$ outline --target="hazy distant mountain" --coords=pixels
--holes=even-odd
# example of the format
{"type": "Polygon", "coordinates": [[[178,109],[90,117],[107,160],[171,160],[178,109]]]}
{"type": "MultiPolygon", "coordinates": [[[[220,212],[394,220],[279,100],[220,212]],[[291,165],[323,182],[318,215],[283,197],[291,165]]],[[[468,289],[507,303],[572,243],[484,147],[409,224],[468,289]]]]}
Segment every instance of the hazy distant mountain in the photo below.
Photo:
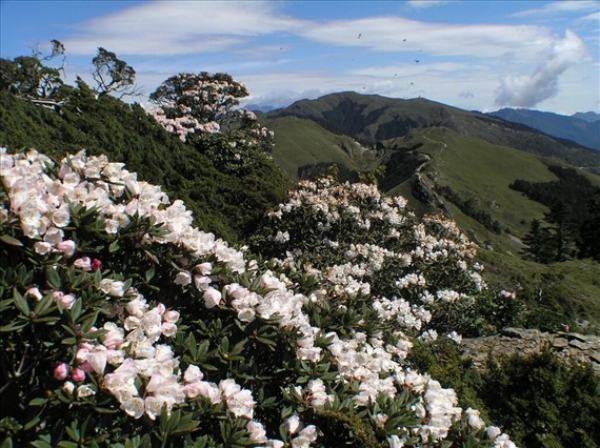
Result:
{"type": "Polygon", "coordinates": [[[248,104],[250,105],[244,105],[243,108],[251,111],[265,113],[269,112],[276,109],[277,108],[276,106],[268,105],[252,104],[248,104]]]}
{"type": "Polygon", "coordinates": [[[587,147],[600,151],[600,115],[593,112],[579,113],[572,116],[565,116],[552,113],[525,109],[516,109],[507,108],[487,114],[509,121],[526,125],[550,135],[560,138],[571,140],[587,147]]]}
{"type": "Polygon", "coordinates": [[[579,119],[588,122],[592,123],[600,120],[600,114],[590,111],[588,112],[578,112],[572,115],[571,117],[579,119]]]}

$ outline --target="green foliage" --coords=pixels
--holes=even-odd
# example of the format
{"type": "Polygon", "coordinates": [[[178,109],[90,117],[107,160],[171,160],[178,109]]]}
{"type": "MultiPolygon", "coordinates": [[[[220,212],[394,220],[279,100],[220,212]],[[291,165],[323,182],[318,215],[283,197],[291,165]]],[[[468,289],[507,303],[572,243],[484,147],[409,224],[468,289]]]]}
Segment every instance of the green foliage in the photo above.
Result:
{"type": "Polygon", "coordinates": [[[236,115],[232,113],[232,108],[240,104],[240,99],[246,97],[249,93],[244,85],[234,80],[229,74],[223,73],[210,74],[205,71],[198,74],[183,73],[173,76],[164,81],[150,96],[150,100],[160,105],[168,118],[180,118],[188,115],[195,118],[201,123],[216,122],[220,125],[225,125],[236,115]]]}
{"type": "MultiPolygon", "coordinates": [[[[208,234],[188,227],[192,219],[179,200],[170,205],[159,189],[138,180],[119,163],[109,163],[106,158],[86,158],[81,152],[54,166],[51,159],[33,151],[15,156],[5,152],[1,214],[1,257],[10,261],[0,276],[0,301],[4,336],[0,342],[3,388],[0,392],[10,402],[0,413],[0,433],[3,443],[18,446],[98,446],[148,447],[204,446],[217,447],[274,446],[383,446],[391,440],[418,447],[422,440],[444,446],[445,434],[423,423],[428,413],[446,415],[437,425],[451,427],[460,414],[452,391],[442,390],[438,382],[416,372],[406,372],[388,350],[406,345],[399,322],[382,322],[367,304],[367,296],[353,295],[330,300],[308,298],[302,294],[318,286],[313,278],[276,261],[244,260],[244,255],[208,234]]],[[[490,447],[493,439],[468,425],[452,428],[453,439],[473,438],[490,447]]]]}
{"type": "Polygon", "coordinates": [[[467,199],[463,199],[448,186],[444,186],[436,185],[436,191],[454,204],[466,215],[471,217],[488,229],[497,234],[502,234],[501,224],[498,221],[493,219],[491,215],[486,211],[480,208],[479,200],[474,196],[472,196],[467,199]]]}
{"type": "Polygon", "coordinates": [[[134,86],[136,74],[135,69],[117,57],[115,53],[107,51],[107,50],[99,46],[98,53],[91,62],[95,68],[92,76],[97,84],[96,90],[98,98],[109,93],[119,93],[121,97],[135,94],[135,88],[134,86]]]}
{"type": "Polygon", "coordinates": [[[597,447],[600,443],[600,428],[597,423],[600,413],[600,380],[589,365],[574,365],[569,368],[559,361],[551,351],[547,351],[524,358],[516,355],[489,362],[488,370],[483,376],[483,386],[481,390],[481,397],[488,407],[490,417],[504,427],[509,433],[513,434],[517,444],[528,447],[597,447]]]}
{"type": "Polygon", "coordinates": [[[581,227],[579,248],[580,250],[579,256],[583,258],[590,257],[594,259],[595,261],[600,262],[600,238],[598,238],[598,230],[600,227],[600,191],[587,203],[588,216],[583,222],[581,227]]]}
{"type": "Polygon", "coordinates": [[[579,226],[586,216],[586,203],[598,192],[598,186],[591,182],[589,178],[576,170],[572,168],[568,168],[558,165],[549,165],[548,170],[559,178],[551,182],[533,182],[520,179],[514,181],[510,186],[511,189],[521,192],[531,199],[545,205],[550,208],[557,203],[563,203],[568,209],[572,220],[579,226]]]}
{"type": "MultiPolygon", "coordinates": [[[[10,262],[0,268],[0,329],[1,389],[0,446],[69,447],[232,447],[257,446],[247,422],[253,418],[287,446],[308,446],[302,439],[318,427],[316,446],[388,447],[404,442],[407,447],[421,445],[419,405],[425,414],[423,395],[395,375],[392,394],[381,392],[360,403],[355,398],[370,386],[357,372],[343,373],[345,360],[331,347],[345,347],[366,363],[394,354],[389,360],[401,373],[404,359],[399,348],[413,328],[401,319],[422,312],[421,302],[446,297],[454,288],[462,293],[461,300],[439,301],[431,307],[433,318],[427,329],[475,335],[491,333],[522,321],[523,308],[514,296],[483,289],[472,248],[453,224],[434,216],[420,221],[398,202],[399,214],[391,213],[392,203],[360,184],[352,207],[340,208],[337,222],[327,213],[353,193],[349,185],[339,189],[332,204],[322,200],[298,206],[283,224],[261,217],[284,199],[288,182],[268,154],[270,137],[254,126],[253,117],[242,113],[237,124],[215,113],[210,120],[221,120],[223,133],[197,133],[184,144],[165,131],[138,104],[126,105],[108,95],[96,95],[81,79],[75,87],[61,86],[66,102],[55,112],[15,98],[8,88],[0,90],[0,142],[15,152],[36,146],[56,160],[85,146],[89,155],[105,155],[137,172],[143,180],[162,185],[172,197],[186,201],[194,213],[195,224],[233,242],[251,242],[256,259],[234,270],[231,247],[185,228],[187,211],[175,205],[160,204],[152,216],[135,211],[137,194],[102,172],[102,183],[116,206],[131,207],[111,224],[119,229],[107,232],[107,212],[66,199],[70,222],[60,228],[75,247],[75,255],[47,248],[53,236],[27,235],[27,227],[14,216],[5,187],[0,194],[0,257],[10,262]],[[85,382],[74,379],[83,366],[79,351],[88,344],[102,348],[113,323],[129,333],[124,356],[143,358],[134,347],[130,302],[135,297],[144,297],[156,309],[181,311],[176,333],[160,335],[161,348],[169,347],[174,357],[163,362],[180,379],[189,366],[198,366],[207,385],[227,382],[255,400],[252,418],[222,399],[213,401],[205,393],[133,418],[133,408],[111,388],[108,375],[115,374],[120,361],[109,362],[102,372],[88,370],[85,382]],[[328,275],[348,259],[376,272],[341,284],[328,275]],[[382,294],[393,295],[398,304],[405,298],[413,305],[390,318],[381,318],[382,294]],[[376,268],[369,265],[383,240],[400,257],[390,257],[376,268]],[[223,299],[209,307],[205,294],[208,285],[223,299]],[[267,298],[284,295],[277,312],[267,310],[267,298]],[[72,260],[95,259],[94,268],[83,269],[72,260]],[[56,362],[68,366],[67,380],[58,378],[56,362]],[[121,293],[107,293],[102,284],[115,281],[121,293]],[[297,416],[308,428],[290,429],[290,419],[297,416]],[[257,300],[256,308],[238,309],[240,300],[257,300]],[[286,307],[298,304],[293,318],[285,322],[286,307]],[[288,234],[289,245],[275,244],[284,232],[288,234]],[[172,281],[180,275],[191,277],[190,283],[172,281]],[[163,212],[172,219],[156,225],[163,212]],[[370,281],[376,296],[361,286],[370,281]],[[199,263],[209,264],[213,272],[205,273],[199,263]],[[298,354],[305,348],[318,356],[298,354]],[[320,394],[325,404],[314,404],[320,394]],[[275,255],[282,260],[262,261],[275,255]],[[422,273],[428,281],[419,284],[422,273]]],[[[501,375],[498,367],[484,380],[460,359],[457,345],[446,337],[430,344],[414,338],[415,349],[404,366],[427,371],[460,394],[462,406],[483,408],[484,396],[476,393],[496,383],[507,384],[513,374],[501,375]]],[[[448,439],[427,445],[490,446],[494,441],[466,413],[451,425],[448,439]]],[[[580,399],[595,412],[599,408],[588,373],[561,373],[554,367],[562,384],[575,383],[565,394],[580,399]]],[[[567,411],[567,421],[582,429],[567,441],[590,447],[597,436],[588,420],[577,416],[582,407],[567,411]]],[[[222,112],[238,101],[213,87],[233,80],[220,73],[206,85],[208,93],[224,100],[222,112]]],[[[132,384],[145,397],[152,396],[157,385],[140,374],[132,384]]],[[[69,169],[60,165],[47,170],[56,187],[69,169]]],[[[374,384],[395,372],[389,367],[372,370],[374,384]]],[[[547,439],[565,437],[564,425],[547,439]]],[[[548,411],[542,418],[554,422],[557,414],[548,411]]],[[[376,181],[378,172],[369,170],[366,180],[376,181]]],[[[552,397],[562,403],[562,385],[552,397]]],[[[15,69],[2,59],[2,68],[15,69]]],[[[435,392],[436,380],[427,384],[435,392]]],[[[323,183],[316,190],[328,191],[323,183]]]]}
{"type": "Polygon", "coordinates": [[[443,386],[452,388],[457,392],[460,404],[463,408],[471,407],[480,411],[483,419],[489,420],[487,408],[480,396],[480,390],[482,386],[482,379],[481,372],[473,368],[471,361],[461,359],[460,346],[449,338],[441,338],[432,342],[415,341],[412,349],[407,359],[408,364],[421,371],[426,371],[434,378],[438,379],[443,386]]]}
{"type": "Polygon", "coordinates": [[[17,150],[21,148],[43,148],[47,155],[58,158],[68,153],[74,154],[84,148],[89,155],[107,154],[114,162],[122,162],[149,182],[161,185],[168,193],[189,203],[197,225],[233,242],[239,241],[244,233],[253,230],[254,221],[268,209],[284,198],[289,184],[273,161],[261,155],[242,172],[227,173],[217,170],[211,160],[193,147],[184,144],[169,134],[137,104],[128,105],[108,95],[96,100],[93,91],[79,79],[78,88],[74,89],[59,113],[22,101],[6,91],[0,91],[0,144],[17,150]]]}
{"type": "Polygon", "coordinates": [[[63,82],[60,76],[60,69],[53,68],[45,66],[42,61],[47,61],[64,54],[65,50],[64,46],[58,40],[51,40],[53,48],[51,55],[40,60],[40,55],[36,53],[31,56],[21,56],[16,58],[12,61],[5,59],[0,59],[0,91],[8,91],[13,94],[31,101],[41,101],[42,104],[56,105],[65,99],[65,90],[63,87],[63,82]]]}
{"type": "Polygon", "coordinates": [[[528,237],[532,239],[533,247],[525,250],[537,261],[544,263],[552,261],[562,261],[573,256],[590,257],[598,260],[597,236],[598,210],[597,206],[600,189],[585,176],[570,168],[566,168],[556,165],[550,165],[548,169],[558,177],[558,181],[548,182],[531,182],[520,179],[511,184],[510,188],[522,192],[530,198],[549,207],[550,211],[543,216],[549,226],[541,229],[538,223],[536,229],[532,228],[528,237]],[[542,239],[546,240],[542,245],[554,255],[543,254],[536,256],[533,252],[539,251],[536,244],[541,244],[542,239]],[[548,235],[541,236],[542,232],[548,235]]]}
{"type": "Polygon", "coordinates": [[[540,220],[534,219],[531,223],[531,227],[529,232],[523,239],[523,243],[527,246],[523,251],[524,256],[538,263],[548,263],[554,261],[555,256],[555,252],[553,249],[553,241],[551,232],[549,228],[542,225],[540,220]]]}

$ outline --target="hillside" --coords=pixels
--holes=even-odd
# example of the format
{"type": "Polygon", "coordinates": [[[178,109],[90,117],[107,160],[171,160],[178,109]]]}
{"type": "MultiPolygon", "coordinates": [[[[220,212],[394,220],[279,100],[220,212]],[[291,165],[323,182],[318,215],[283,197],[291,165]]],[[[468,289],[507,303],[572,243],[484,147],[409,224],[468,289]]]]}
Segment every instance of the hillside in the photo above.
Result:
{"type": "Polygon", "coordinates": [[[591,121],[593,116],[591,112],[589,115],[582,114],[580,116],[565,116],[552,113],[525,109],[515,109],[506,108],[486,114],[508,121],[525,125],[552,136],[573,141],[590,148],[600,151],[600,120],[591,121]]]}
{"type": "Polygon", "coordinates": [[[58,113],[15,97],[6,91],[0,91],[0,145],[15,151],[32,148],[43,148],[45,154],[58,159],[69,153],[74,154],[84,149],[88,155],[106,155],[111,161],[123,163],[146,181],[161,185],[170,196],[183,200],[193,212],[196,224],[231,242],[239,241],[243,235],[264,212],[281,201],[289,184],[273,162],[266,158],[258,160],[241,175],[217,169],[208,156],[170,135],[138,104],[128,105],[108,95],[96,101],[88,87],[82,84],[73,94],[72,98],[58,113]]]}
{"type": "MultiPolygon", "coordinates": [[[[332,122],[284,114],[268,121],[277,138],[273,153],[243,145],[239,134],[193,132],[181,140],[180,129],[161,125],[138,104],[129,105],[108,95],[96,97],[82,81],[68,91],[68,100],[48,108],[0,90],[0,144],[3,148],[0,252],[4,262],[0,277],[2,308],[2,382],[0,446],[75,446],[85,440],[89,446],[307,446],[318,437],[318,447],[430,445],[430,430],[439,410],[463,417],[443,418],[444,446],[507,446],[507,435],[484,421],[499,421],[522,441],[543,429],[566,447],[599,437],[594,421],[581,412],[600,409],[598,381],[590,367],[564,365],[544,354],[506,362],[518,372],[490,366],[489,373],[479,373],[460,358],[461,337],[491,334],[516,325],[554,331],[566,323],[591,333],[600,319],[599,264],[583,260],[541,265],[517,257],[529,218],[544,216],[545,206],[506,186],[522,178],[542,184],[556,180],[547,163],[566,163],[478,137],[477,116],[419,99],[404,123],[365,121],[371,128],[361,131],[359,116],[348,115],[356,134],[330,131],[340,116],[332,122]],[[290,178],[318,175],[333,164],[340,166],[340,176],[376,178],[388,194],[402,193],[414,207],[383,196],[375,185],[343,184],[330,178],[291,187],[290,178]],[[534,427],[523,429],[518,424],[523,393],[534,427]],[[421,213],[441,211],[454,219],[480,249],[464,238],[454,223],[439,216],[417,217],[421,213]],[[544,412],[557,404],[569,403],[560,419],[544,412]],[[312,423],[293,439],[290,428],[302,421],[312,423]],[[485,279],[493,288],[483,286],[480,263],[486,264],[485,279]],[[59,166],[48,163],[48,156],[56,161],[71,153],[59,166]],[[267,431],[287,442],[266,440],[267,431]],[[514,397],[496,399],[506,391],[513,391],[514,397]],[[545,393],[550,386],[559,392],[553,397],[545,393]]],[[[379,96],[375,105],[363,107],[368,117],[386,116],[384,101],[379,96]]],[[[268,129],[252,128],[268,140],[268,129]]],[[[580,157],[576,147],[567,156],[580,157]]]]}
{"type": "Polygon", "coordinates": [[[567,141],[561,141],[522,125],[508,122],[476,112],[470,112],[421,98],[407,100],[388,98],[376,95],[362,95],[350,92],[327,95],[315,100],[301,100],[286,108],[270,112],[264,115],[267,124],[287,116],[310,119],[332,133],[350,136],[363,143],[373,145],[405,136],[412,130],[436,126],[450,129],[464,136],[480,139],[493,144],[506,146],[600,172],[600,154],[576,143],[567,141]]]}
{"type": "Polygon", "coordinates": [[[342,179],[351,179],[351,171],[371,172],[379,162],[387,167],[378,184],[389,195],[403,195],[419,214],[441,212],[452,218],[480,248],[480,258],[486,266],[488,281],[520,291],[522,297],[534,305],[540,290],[547,301],[543,305],[548,323],[532,314],[531,324],[552,327],[560,324],[561,315],[573,321],[591,320],[597,326],[600,322],[600,264],[584,260],[543,265],[522,259],[523,239],[529,231],[532,220],[543,220],[549,208],[508,187],[519,179],[534,183],[557,182],[557,177],[548,168],[553,165],[571,168],[600,188],[600,177],[592,173],[600,168],[600,153],[567,141],[559,141],[530,128],[473,112],[464,111],[423,99],[403,100],[351,93],[340,93],[313,100],[300,101],[285,109],[260,115],[264,124],[275,131],[274,158],[291,178],[315,175],[334,163],[341,166],[342,179]],[[580,169],[585,164],[590,170],[580,169]]]}

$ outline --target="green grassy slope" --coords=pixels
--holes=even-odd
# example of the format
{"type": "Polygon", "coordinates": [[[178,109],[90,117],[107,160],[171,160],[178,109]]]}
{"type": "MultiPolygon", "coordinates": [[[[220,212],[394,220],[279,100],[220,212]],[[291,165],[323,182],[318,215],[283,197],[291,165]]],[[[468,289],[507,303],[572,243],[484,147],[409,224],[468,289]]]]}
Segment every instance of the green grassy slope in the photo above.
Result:
{"type": "Polygon", "coordinates": [[[345,166],[352,170],[367,171],[378,165],[381,160],[381,153],[369,150],[348,136],[332,134],[313,121],[290,116],[286,117],[264,120],[263,123],[271,130],[275,132],[275,140],[276,144],[273,153],[274,158],[282,169],[290,178],[296,180],[298,168],[302,166],[324,162],[329,162],[345,166]]]}
{"type": "MultiPolygon", "coordinates": [[[[537,182],[549,182],[558,179],[548,169],[548,163],[557,164],[556,160],[462,134],[453,129],[439,126],[414,129],[404,136],[383,141],[380,149],[358,154],[342,149],[348,146],[348,137],[332,133],[310,120],[289,116],[272,118],[266,122],[276,133],[275,161],[288,173],[296,173],[298,167],[307,163],[332,162],[341,164],[350,169],[366,171],[373,168],[377,161],[388,162],[392,156],[402,150],[414,154],[408,160],[423,160],[418,169],[422,183],[433,194],[431,204],[420,203],[413,194],[416,175],[409,176],[386,190],[386,194],[404,196],[418,213],[442,211],[456,222],[467,235],[480,246],[480,260],[486,267],[486,280],[496,287],[515,290],[533,311],[527,317],[527,324],[540,328],[560,330],[563,322],[573,325],[576,319],[590,321],[592,326],[600,327],[600,264],[586,260],[577,260],[549,265],[543,265],[521,259],[520,252],[523,248],[521,238],[529,231],[531,220],[543,218],[548,208],[509,188],[510,184],[519,178],[537,182]],[[436,185],[449,187],[464,200],[471,199],[479,209],[483,210],[500,223],[501,233],[495,233],[471,217],[466,215],[454,204],[433,190],[436,185]]],[[[600,177],[582,169],[578,171],[600,187],[600,177]]]]}
{"type": "Polygon", "coordinates": [[[375,143],[405,136],[413,130],[425,127],[441,126],[452,129],[462,135],[552,158],[577,166],[585,167],[591,171],[600,172],[600,153],[573,142],[556,139],[522,125],[505,121],[497,118],[476,112],[466,111],[422,98],[405,100],[374,95],[362,95],[352,92],[344,92],[327,95],[314,100],[301,100],[284,109],[270,112],[264,116],[268,119],[290,116],[310,119],[333,133],[348,135],[362,142],[375,143]]]}

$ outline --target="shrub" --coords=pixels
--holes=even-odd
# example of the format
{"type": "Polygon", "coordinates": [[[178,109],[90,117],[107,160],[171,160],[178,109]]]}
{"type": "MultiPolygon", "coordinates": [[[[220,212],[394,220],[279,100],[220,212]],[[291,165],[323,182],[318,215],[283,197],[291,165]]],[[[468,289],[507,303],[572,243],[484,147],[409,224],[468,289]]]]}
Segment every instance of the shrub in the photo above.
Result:
{"type": "Polygon", "coordinates": [[[523,357],[517,355],[489,361],[487,371],[483,376],[483,386],[481,396],[488,407],[490,417],[508,429],[519,444],[529,447],[597,447],[600,443],[600,428],[597,423],[600,413],[600,380],[589,365],[573,365],[569,367],[560,361],[549,349],[541,353],[523,357]]]}
{"type": "Polygon", "coordinates": [[[249,254],[191,226],[192,217],[181,201],[170,202],[160,188],[142,181],[118,163],[80,153],[57,162],[34,151],[14,155],[2,150],[1,245],[3,264],[0,280],[2,381],[2,410],[0,432],[3,446],[221,447],[254,446],[385,446],[446,445],[454,440],[481,446],[513,446],[496,427],[486,427],[475,411],[458,408],[456,394],[425,374],[404,367],[403,361],[411,342],[402,334],[418,324],[409,309],[405,320],[399,308],[376,326],[375,314],[382,313],[381,302],[363,296],[365,312],[370,299],[376,311],[366,312],[370,328],[348,310],[347,325],[333,324],[340,312],[334,288],[320,288],[313,275],[297,274],[293,283],[288,275],[290,263],[253,260],[249,254]],[[316,293],[304,293],[311,283],[316,293]]]}
{"type": "Polygon", "coordinates": [[[445,334],[456,332],[471,335],[494,332],[506,325],[514,323],[519,319],[521,308],[512,293],[505,292],[497,293],[488,289],[481,275],[482,266],[475,261],[476,247],[460,231],[455,223],[440,216],[429,216],[420,221],[406,207],[406,201],[401,197],[392,198],[383,196],[375,185],[340,183],[329,177],[314,181],[301,181],[287,203],[280,204],[277,209],[269,214],[260,231],[251,241],[251,248],[266,256],[293,261],[300,271],[331,287],[336,301],[355,300],[363,303],[365,296],[374,296],[378,319],[403,321],[402,325],[418,332],[428,330],[445,334]]]}

